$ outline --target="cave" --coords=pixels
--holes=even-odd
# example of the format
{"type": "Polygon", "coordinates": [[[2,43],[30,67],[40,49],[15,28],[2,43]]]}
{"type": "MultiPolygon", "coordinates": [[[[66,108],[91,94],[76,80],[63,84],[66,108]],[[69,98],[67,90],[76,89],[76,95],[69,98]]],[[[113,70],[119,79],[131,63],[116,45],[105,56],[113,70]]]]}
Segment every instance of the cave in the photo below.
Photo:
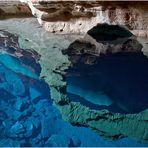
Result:
{"type": "Polygon", "coordinates": [[[66,76],[67,84],[67,90],[69,94],[70,99],[80,102],[90,108],[99,110],[103,109],[107,109],[112,112],[121,113],[138,113],[148,108],[147,100],[148,94],[147,90],[148,84],[148,77],[147,79],[148,71],[148,58],[141,53],[115,53],[117,54],[102,55],[97,58],[97,63],[93,65],[85,64],[80,62],[72,66],[67,72],[67,78],[66,76]]]}
{"type": "MultiPolygon", "coordinates": [[[[114,113],[121,113],[125,114],[134,113],[138,113],[148,108],[148,104],[147,102],[148,94],[147,90],[148,86],[148,77],[147,79],[148,71],[148,59],[141,51],[141,46],[140,44],[137,46],[140,50],[138,51],[133,50],[134,46],[130,46],[129,50],[127,52],[125,44],[129,42],[129,38],[133,35],[129,31],[117,25],[100,24],[94,27],[88,31],[88,34],[96,40],[96,44],[100,45],[103,41],[107,42],[110,40],[116,41],[117,46],[122,45],[115,54],[112,50],[116,46],[115,44],[111,50],[111,43],[109,43],[109,48],[110,49],[106,48],[106,53],[101,53],[101,49],[96,47],[91,41],[84,42],[77,40],[73,42],[65,52],[64,54],[68,54],[69,58],[73,65],[67,71],[66,78],[67,86],[67,90],[69,98],[73,101],[79,102],[85,106],[89,107],[91,109],[100,110],[105,109],[110,111],[114,113]],[[128,39],[123,43],[118,43],[118,38],[124,38],[128,39]],[[100,52],[97,53],[98,49],[100,52]]],[[[105,42],[102,46],[106,46],[105,42]]]]}
{"type": "Polygon", "coordinates": [[[110,41],[115,40],[119,38],[129,37],[132,36],[132,33],[127,30],[127,29],[122,26],[116,25],[110,25],[105,23],[103,24],[99,24],[95,26],[87,32],[90,36],[91,36],[97,41],[110,41]]]}

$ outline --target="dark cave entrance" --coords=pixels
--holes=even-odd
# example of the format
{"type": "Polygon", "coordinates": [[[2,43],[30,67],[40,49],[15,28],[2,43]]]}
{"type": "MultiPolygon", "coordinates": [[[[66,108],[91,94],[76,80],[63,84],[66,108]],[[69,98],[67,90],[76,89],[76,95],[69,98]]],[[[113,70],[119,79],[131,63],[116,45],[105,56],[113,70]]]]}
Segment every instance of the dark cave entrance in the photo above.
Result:
{"type": "Polygon", "coordinates": [[[117,53],[119,54],[103,55],[97,59],[98,63],[94,65],[88,65],[81,63],[76,64],[71,68],[67,72],[66,80],[68,85],[67,88],[68,94],[71,100],[78,102],[80,102],[84,105],[89,107],[92,109],[107,109],[112,112],[127,113],[137,113],[144,110],[148,108],[148,59],[141,53],[117,53]]]}
{"type": "MultiPolygon", "coordinates": [[[[66,74],[67,90],[69,98],[73,101],[78,102],[92,109],[100,110],[102,109],[106,109],[112,112],[121,113],[137,113],[142,111],[148,108],[148,59],[143,53],[139,51],[134,52],[133,47],[130,47],[131,51],[125,51],[123,46],[123,50],[116,53],[111,53],[111,52],[104,54],[94,54],[96,49],[94,45],[90,42],[85,43],[77,40],[71,44],[65,53],[68,54],[69,58],[73,65],[73,66],[68,69],[66,74]]],[[[117,25],[112,25],[102,24],[94,27],[87,33],[96,40],[96,42],[105,44],[111,41],[116,41],[114,40],[125,38],[129,39],[132,35],[129,31],[117,25]]]]}
{"type": "Polygon", "coordinates": [[[122,27],[118,25],[109,25],[105,23],[106,24],[99,24],[96,26],[95,26],[87,32],[87,33],[91,36],[97,41],[108,41],[115,40],[119,38],[129,37],[133,35],[132,33],[123,27],[122,27]]]}

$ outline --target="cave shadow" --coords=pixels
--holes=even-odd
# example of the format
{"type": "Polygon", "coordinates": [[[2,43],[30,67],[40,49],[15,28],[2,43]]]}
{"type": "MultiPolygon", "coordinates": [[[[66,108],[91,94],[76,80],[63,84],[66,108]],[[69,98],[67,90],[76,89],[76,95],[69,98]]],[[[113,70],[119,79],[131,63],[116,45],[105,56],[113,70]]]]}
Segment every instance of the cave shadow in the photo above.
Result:
{"type": "MultiPolygon", "coordinates": [[[[82,103],[82,104],[94,109],[107,109],[113,112],[128,113],[137,113],[144,110],[148,108],[148,60],[146,56],[139,52],[140,53],[118,53],[114,54],[102,55],[97,58],[97,63],[93,65],[84,64],[80,61],[72,67],[67,70],[66,80],[68,85],[74,85],[78,87],[82,87],[86,92],[90,90],[97,94],[97,91],[101,91],[105,94],[112,100],[112,104],[108,106],[100,106],[95,104],[95,106],[90,102],[89,104],[87,99],[86,101],[82,96],[86,96],[84,94],[80,97],[80,96],[75,99],[74,95],[76,96],[75,92],[69,94],[70,99],[82,103]]],[[[83,57],[88,55],[82,55],[83,57]]]]}

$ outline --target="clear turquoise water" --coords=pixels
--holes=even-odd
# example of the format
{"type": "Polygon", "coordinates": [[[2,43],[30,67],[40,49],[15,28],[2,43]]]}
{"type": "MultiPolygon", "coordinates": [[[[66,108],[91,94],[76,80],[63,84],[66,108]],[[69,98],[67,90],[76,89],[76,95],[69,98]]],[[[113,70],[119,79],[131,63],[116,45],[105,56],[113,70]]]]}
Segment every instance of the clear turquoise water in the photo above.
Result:
{"type": "MultiPolygon", "coordinates": [[[[0,42],[0,46],[9,50],[4,54],[0,54],[0,146],[16,146],[37,146],[35,147],[44,146],[66,146],[64,147],[73,146],[83,147],[98,146],[148,146],[145,144],[138,144],[134,139],[125,138],[115,141],[110,142],[105,140],[90,129],[85,127],[80,127],[74,126],[69,123],[64,121],[61,116],[60,112],[54,107],[50,95],[50,89],[48,85],[44,81],[39,79],[39,76],[41,69],[40,65],[32,58],[31,54],[26,51],[22,51],[23,56],[19,57],[14,57],[9,54],[15,53],[15,49],[9,46],[5,47],[0,42]]],[[[81,84],[81,80],[79,83],[81,84]]]]}

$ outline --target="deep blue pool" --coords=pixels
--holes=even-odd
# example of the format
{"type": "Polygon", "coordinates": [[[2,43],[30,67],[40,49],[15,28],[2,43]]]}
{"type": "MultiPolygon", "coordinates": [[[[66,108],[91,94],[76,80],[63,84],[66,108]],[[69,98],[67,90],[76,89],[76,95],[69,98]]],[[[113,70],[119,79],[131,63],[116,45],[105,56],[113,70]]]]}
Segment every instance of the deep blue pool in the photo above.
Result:
{"type": "Polygon", "coordinates": [[[112,112],[127,113],[137,113],[144,110],[148,108],[148,58],[141,53],[118,53],[114,54],[102,55],[96,59],[96,63],[91,65],[89,64],[84,64],[81,60],[85,55],[81,57],[79,62],[73,65],[67,72],[67,78],[66,76],[68,87],[67,85],[67,90],[70,98],[74,101],[78,101],[87,106],[93,109],[107,109],[112,112]]]}

